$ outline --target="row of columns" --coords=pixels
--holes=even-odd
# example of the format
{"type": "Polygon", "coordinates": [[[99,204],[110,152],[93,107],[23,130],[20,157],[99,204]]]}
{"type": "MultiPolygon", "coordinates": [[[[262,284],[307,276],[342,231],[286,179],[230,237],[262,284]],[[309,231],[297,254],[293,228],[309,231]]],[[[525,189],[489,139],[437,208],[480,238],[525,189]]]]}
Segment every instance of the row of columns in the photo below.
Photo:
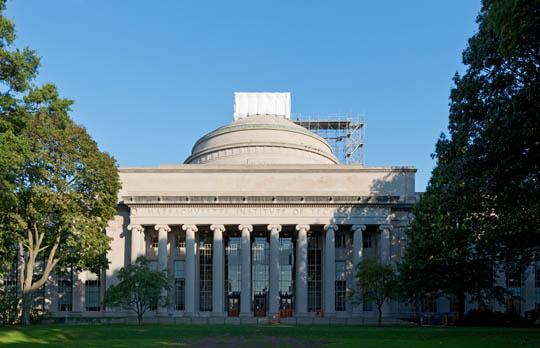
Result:
{"type": "MultiPolygon", "coordinates": [[[[308,257],[308,243],[307,236],[310,226],[305,224],[296,225],[297,236],[296,247],[296,277],[295,298],[297,315],[306,315],[308,286],[307,279],[308,257]]],[[[224,251],[223,234],[226,230],[224,225],[214,224],[209,227],[213,234],[213,280],[212,307],[215,315],[224,315],[224,274],[223,270],[224,260],[224,251]]],[[[335,312],[335,235],[338,230],[337,224],[329,224],[324,226],[325,234],[325,252],[324,265],[325,279],[324,294],[325,314],[332,316],[335,312]]],[[[241,287],[240,316],[251,316],[251,233],[253,229],[252,225],[243,224],[238,226],[241,233],[241,287]]],[[[185,275],[185,311],[187,315],[195,313],[196,284],[195,279],[196,252],[195,247],[195,234],[198,230],[196,225],[181,225],[186,234],[185,275]]],[[[277,224],[271,224],[266,227],[270,233],[269,270],[269,315],[276,314],[279,310],[279,237],[282,227],[277,224]]],[[[162,271],[167,270],[167,235],[171,230],[169,226],[161,224],[154,226],[158,233],[158,268],[162,271]]],[[[353,225],[353,266],[356,267],[363,257],[363,234],[367,225],[353,225]]],[[[131,260],[132,264],[139,256],[143,256],[140,246],[143,238],[144,227],[140,225],[129,225],[128,228],[131,232],[131,260]]],[[[391,225],[380,225],[380,255],[383,263],[390,263],[390,235],[391,225]]]]}

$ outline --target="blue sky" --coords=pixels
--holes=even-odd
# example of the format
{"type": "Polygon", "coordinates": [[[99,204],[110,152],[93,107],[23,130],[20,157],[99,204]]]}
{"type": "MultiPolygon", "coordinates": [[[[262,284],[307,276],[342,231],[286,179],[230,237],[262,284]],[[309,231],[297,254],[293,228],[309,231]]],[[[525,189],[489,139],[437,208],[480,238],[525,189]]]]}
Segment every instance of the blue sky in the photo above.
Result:
{"type": "Polygon", "coordinates": [[[112,154],[122,166],[180,163],[188,156],[195,141],[205,133],[232,120],[234,91],[291,91],[293,114],[330,114],[351,112],[364,115],[366,124],[365,139],[365,165],[412,165],[418,168],[416,190],[424,190],[434,164],[430,157],[439,134],[447,129],[448,99],[454,73],[463,71],[461,55],[468,39],[476,30],[475,20],[481,2],[469,0],[439,1],[172,1],[97,1],[70,0],[62,1],[18,0],[8,2],[7,16],[15,20],[19,46],[32,46],[43,59],[38,83],[55,82],[62,95],[75,100],[72,117],[87,128],[102,149],[112,154]]]}

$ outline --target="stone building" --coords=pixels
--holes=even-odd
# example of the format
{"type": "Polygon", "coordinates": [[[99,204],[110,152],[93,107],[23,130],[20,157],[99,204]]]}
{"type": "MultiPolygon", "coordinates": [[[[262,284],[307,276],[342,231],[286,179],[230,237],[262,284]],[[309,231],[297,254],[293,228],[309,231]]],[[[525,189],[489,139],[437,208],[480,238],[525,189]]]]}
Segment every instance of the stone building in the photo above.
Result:
{"type": "MultiPolygon", "coordinates": [[[[259,317],[279,316],[284,320],[359,320],[366,322],[376,317],[376,306],[370,302],[352,303],[348,294],[355,286],[355,267],[364,257],[375,256],[385,263],[394,263],[403,255],[405,244],[405,229],[411,218],[411,208],[417,200],[414,167],[375,167],[340,164],[327,141],[290,120],[290,96],[286,94],[237,94],[235,121],[203,136],[195,144],[184,164],[152,167],[128,167],[119,169],[122,186],[119,196],[118,213],[105,232],[111,237],[110,267],[100,275],[85,272],[76,275],[57,277],[48,285],[50,295],[49,312],[55,317],[126,317],[127,313],[101,306],[100,301],[106,288],[116,282],[117,270],[144,255],[155,269],[166,270],[171,278],[170,305],[150,311],[146,316],[155,320],[254,320],[259,317]]],[[[407,317],[412,311],[406,304],[393,300],[384,307],[384,316],[394,318],[407,317]]],[[[450,299],[440,298],[424,304],[424,312],[452,313],[454,305],[450,299]]]]}

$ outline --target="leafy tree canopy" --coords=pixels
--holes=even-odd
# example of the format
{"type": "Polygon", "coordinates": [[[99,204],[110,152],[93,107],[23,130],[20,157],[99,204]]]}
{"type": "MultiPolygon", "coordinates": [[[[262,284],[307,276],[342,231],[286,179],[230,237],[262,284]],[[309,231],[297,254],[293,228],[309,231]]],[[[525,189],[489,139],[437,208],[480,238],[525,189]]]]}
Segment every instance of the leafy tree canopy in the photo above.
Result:
{"type": "Polygon", "coordinates": [[[358,288],[361,288],[361,293],[357,294],[363,296],[363,301],[372,301],[376,303],[378,310],[378,324],[382,325],[382,307],[385,301],[396,296],[398,288],[398,279],[396,271],[393,266],[381,263],[379,260],[373,257],[369,257],[364,259],[359,263],[356,275],[358,284],[358,288]]]}
{"type": "Polygon", "coordinates": [[[168,300],[163,291],[169,289],[169,281],[166,272],[152,271],[149,267],[148,261],[143,257],[139,257],[134,264],[131,264],[120,269],[118,275],[119,283],[108,288],[104,297],[104,305],[112,307],[119,307],[123,309],[132,311],[136,313],[139,325],[141,324],[144,313],[150,309],[167,305],[168,300]]]}
{"type": "Polygon", "coordinates": [[[540,0],[484,0],[478,19],[478,32],[471,38],[463,55],[463,62],[467,67],[465,74],[454,76],[455,87],[451,90],[448,136],[443,134],[437,142],[434,157],[437,163],[425,193],[415,209],[415,220],[411,226],[405,260],[400,269],[402,279],[409,289],[408,296],[413,298],[429,291],[438,291],[457,296],[462,318],[466,293],[481,301],[486,298],[502,299],[502,289],[495,286],[498,267],[514,265],[528,266],[540,246],[540,88],[540,0]]]}
{"type": "Polygon", "coordinates": [[[38,74],[39,59],[34,51],[28,48],[20,50],[14,47],[15,33],[13,24],[4,14],[6,0],[0,0],[0,258],[4,270],[8,269],[17,254],[23,303],[23,323],[29,323],[28,314],[32,293],[46,282],[51,272],[56,268],[89,269],[96,271],[107,266],[106,253],[109,248],[109,238],[103,233],[108,221],[114,217],[118,191],[120,186],[115,160],[109,155],[100,151],[85,129],[72,121],[69,114],[72,101],[60,97],[54,84],[34,85],[34,79],[38,74]]]}

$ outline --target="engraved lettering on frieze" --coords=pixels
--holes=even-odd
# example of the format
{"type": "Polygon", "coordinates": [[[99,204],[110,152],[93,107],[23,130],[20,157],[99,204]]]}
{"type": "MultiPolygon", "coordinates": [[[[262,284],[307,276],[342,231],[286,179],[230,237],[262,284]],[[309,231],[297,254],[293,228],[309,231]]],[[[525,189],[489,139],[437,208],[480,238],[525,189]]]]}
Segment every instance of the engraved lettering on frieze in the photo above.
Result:
{"type": "Polygon", "coordinates": [[[290,216],[294,217],[309,216],[331,216],[343,218],[354,216],[378,215],[384,212],[379,209],[360,207],[343,206],[334,208],[330,207],[144,207],[132,208],[131,213],[132,216],[150,217],[176,217],[207,216],[211,217],[236,216],[269,217],[290,216]]]}

